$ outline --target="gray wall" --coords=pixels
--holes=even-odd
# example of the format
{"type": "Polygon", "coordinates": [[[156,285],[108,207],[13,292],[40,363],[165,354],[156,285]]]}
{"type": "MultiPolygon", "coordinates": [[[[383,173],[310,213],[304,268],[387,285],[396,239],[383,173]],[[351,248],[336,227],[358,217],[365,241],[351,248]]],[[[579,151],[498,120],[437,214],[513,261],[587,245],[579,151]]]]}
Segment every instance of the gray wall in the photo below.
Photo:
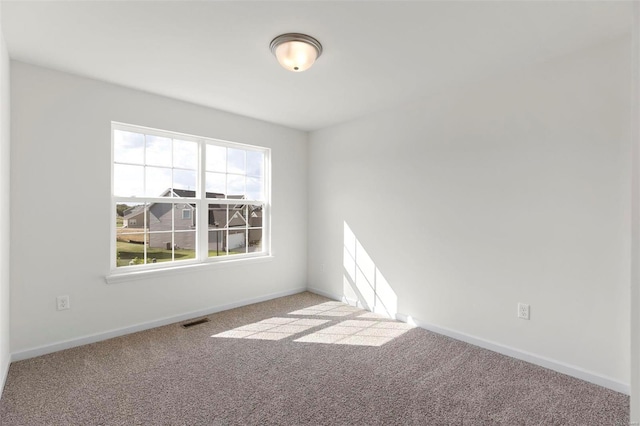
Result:
{"type": "Polygon", "coordinates": [[[630,421],[640,425],[640,118],[640,3],[634,2],[633,48],[633,64],[632,68],[633,88],[631,94],[633,101],[632,117],[636,118],[632,122],[632,173],[632,206],[631,211],[632,231],[631,260],[632,264],[631,301],[631,412],[630,421]]]}
{"type": "Polygon", "coordinates": [[[375,285],[396,312],[421,324],[576,374],[628,393],[630,378],[630,116],[630,38],[623,38],[522,70],[442,93],[422,101],[311,134],[309,153],[309,287],[336,296],[359,297],[355,288],[375,285]],[[518,301],[531,305],[531,320],[525,321],[516,317],[518,301]]]}
{"type": "MultiPolygon", "coordinates": [[[[10,204],[10,92],[9,81],[10,72],[8,55],[0,26],[0,203],[3,207],[0,211],[0,395],[3,389],[10,362],[10,234],[10,212],[8,208],[10,204]]],[[[0,3],[0,15],[2,5],[0,3]]]]}
{"type": "Polygon", "coordinates": [[[28,350],[172,317],[304,289],[306,285],[306,181],[307,135],[302,132],[235,115],[101,82],[18,62],[12,62],[11,77],[13,120],[11,187],[12,238],[11,350],[19,355],[28,350]],[[106,284],[105,277],[109,272],[111,207],[110,202],[110,126],[111,120],[272,148],[272,260],[263,262],[243,263],[210,269],[188,269],[177,276],[164,275],[134,281],[106,284]],[[71,233],[66,226],[68,202],[91,209],[89,214],[79,216],[71,233]],[[70,295],[71,307],[69,311],[55,311],[56,295],[70,295]],[[47,250],[47,255],[40,255],[44,242],[60,244],[74,249],[47,250]],[[38,204],[50,206],[46,215],[33,208],[32,194],[38,194],[38,204]],[[74,195],[70,198],[61,198],[61,188],[69,188],[74,195]]]}

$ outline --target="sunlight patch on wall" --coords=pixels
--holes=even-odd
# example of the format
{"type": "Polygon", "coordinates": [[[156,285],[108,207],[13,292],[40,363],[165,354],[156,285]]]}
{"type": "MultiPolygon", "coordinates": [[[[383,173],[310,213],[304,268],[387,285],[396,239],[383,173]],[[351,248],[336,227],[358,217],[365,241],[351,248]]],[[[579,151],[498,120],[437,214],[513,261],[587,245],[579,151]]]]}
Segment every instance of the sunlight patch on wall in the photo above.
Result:
{"type": "Polygon", "coordinates": [[[270,340],[280,340],[298,333],[303,332],[319,325],[326,324],[329,320],[313,319],[281,318],[276,317],[250,324],[230,330],[212,336],[210,337],[231,338],[255,339],[270,340]]]}
{"type": "Polygon", "coordinates": [[[391,286],[382,274],[371,257],[364,248],[346,222],[344,222],[344,234],[343,265],[345,273],[343,277],[343,298],[348,301],[354,301],[360,306],[373,312],[384,315],[394,319],[397,312],[398,298],[391,286]]]}

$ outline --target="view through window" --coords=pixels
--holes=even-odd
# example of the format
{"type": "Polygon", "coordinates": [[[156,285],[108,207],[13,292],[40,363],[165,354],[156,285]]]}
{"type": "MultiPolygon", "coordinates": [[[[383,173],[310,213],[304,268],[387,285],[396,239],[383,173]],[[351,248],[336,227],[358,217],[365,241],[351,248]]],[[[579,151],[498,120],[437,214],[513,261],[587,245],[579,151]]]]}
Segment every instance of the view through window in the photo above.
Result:
{"type": "Polygon", "coordinates": [[[117,123],[112,123],[113,156],[112,183],[112,201],[114,212],[113,254],[112,265],[113,269],[158,268],[172,262],[212,262],[230,257],[252,257],[268,254],[268,192],[269,149],[117,123]]]}

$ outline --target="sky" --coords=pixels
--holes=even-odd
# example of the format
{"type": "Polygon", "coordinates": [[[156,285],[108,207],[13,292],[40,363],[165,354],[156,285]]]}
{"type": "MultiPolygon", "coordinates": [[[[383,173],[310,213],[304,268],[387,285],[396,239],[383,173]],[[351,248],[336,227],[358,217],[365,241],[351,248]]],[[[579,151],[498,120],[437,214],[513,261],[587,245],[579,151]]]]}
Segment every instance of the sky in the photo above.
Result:
{"type": "MultiPolygon", "coordinates": [[[[130,132],[114,129],[114,195],[126,197],[159,197],[169,188],[195,190],[197,186],[198,144],[195,142],[130,132]]],[[[205,156],[206,172],[206,191],[234,195],[245,195],[247,199],[264,200],[264,153],[259,151],[231,148],[206,144],[205,156]]]]}

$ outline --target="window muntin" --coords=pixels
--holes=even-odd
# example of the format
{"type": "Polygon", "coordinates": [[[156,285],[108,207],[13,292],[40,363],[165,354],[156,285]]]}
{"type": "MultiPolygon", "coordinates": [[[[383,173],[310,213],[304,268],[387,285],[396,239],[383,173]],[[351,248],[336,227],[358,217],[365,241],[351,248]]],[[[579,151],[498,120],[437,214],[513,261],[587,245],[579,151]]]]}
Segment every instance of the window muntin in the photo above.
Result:
{"type": "Polygon", "coordinates": [[[114,170],[113,174],[114,184],[114,195],[125,197],[154,197],[165,196],[164,191],[173,188],[195,190],[197,185],[198,153],[198,142],[165,137],[160,137],[149,134],[113,129],[114,170]]]}
{"type": "Polygon", "coordinates": [[[116,123],[112,123],[113,154],[112,185],[112,204],[115,215],[115,229],[112,235],[112,268],[124,271],[131,269],[159,268],[179,262],[183,263],[216,262],[229,255],[238,258],[268,255],[267,233],[265,227],[268,208],[268,181],[269,149],[116,123]]]}
{"type": "Polygon", "coordinates": [[[263,245],[263,220],[264,204],[231,205],[209,204],[209,226],[208,239],[209,257],[230,256],[261,252],[263,245]]]}
{"type": "MultiPolygon", "coordinates": [[[[206,149],[206,192],[216,194],[226,194],[226,198],[244,198],[254,200],[264,200],[264,175],[265,153],[260,151],[229,148],[207,144],[206,149]]],[[[219,198],[217,195],[212,198],[219,198]]]]}

